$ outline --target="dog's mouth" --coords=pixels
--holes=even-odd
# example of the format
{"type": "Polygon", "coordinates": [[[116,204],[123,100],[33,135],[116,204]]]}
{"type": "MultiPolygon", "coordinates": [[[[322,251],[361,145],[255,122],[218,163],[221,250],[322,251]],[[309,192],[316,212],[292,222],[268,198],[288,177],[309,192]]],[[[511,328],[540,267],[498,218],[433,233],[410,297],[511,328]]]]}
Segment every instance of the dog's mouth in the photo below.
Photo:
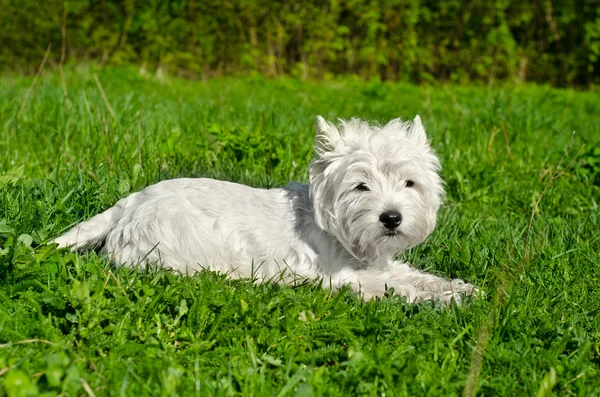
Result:
{"type": "Polygon", "coordinates": [[[385,236],[387,236],[391,237],[396,236],[401,234],[400,230],[394,229],[396,230],[387,230],[384,232],[385,236]]]}

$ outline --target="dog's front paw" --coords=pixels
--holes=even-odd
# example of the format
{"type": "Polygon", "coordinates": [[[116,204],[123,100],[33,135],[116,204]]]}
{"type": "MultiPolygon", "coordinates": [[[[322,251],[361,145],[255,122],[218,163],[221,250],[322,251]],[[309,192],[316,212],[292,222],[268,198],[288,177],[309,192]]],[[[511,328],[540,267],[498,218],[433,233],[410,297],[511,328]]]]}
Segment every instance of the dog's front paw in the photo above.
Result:
{"type": "Polygon", "coordinates": [[[449,282],[444,290],[433,292],[423,291],[417,299],[417,301],[427,300],[438,301],[444,306],[448,305],[453,301],[458,305],[464,304],[465,299],[482,297],[485,294],[479,288],[471,284],[466,283],[458,278],[449,282]]]}
{"type": "Polygon", "coordinates": [[[450,290],[445,293],[456,293],[461,294],[475,298],[484,297],[485,293],[477,287],[471,284],[467,283],[460,279],[455,279],[450,282],[450,290]]]}
{"type": "Polygon", "coordinates": [[[421,302],[426,301],[439,302],[443,307],[447,307],[453,300],[457,305],[461,305],[464,299],[465,295],[464,293],[449,290],[447,291],[432,292],[430,291],[421,291],[415,300],[415,302],[421,302]]]}

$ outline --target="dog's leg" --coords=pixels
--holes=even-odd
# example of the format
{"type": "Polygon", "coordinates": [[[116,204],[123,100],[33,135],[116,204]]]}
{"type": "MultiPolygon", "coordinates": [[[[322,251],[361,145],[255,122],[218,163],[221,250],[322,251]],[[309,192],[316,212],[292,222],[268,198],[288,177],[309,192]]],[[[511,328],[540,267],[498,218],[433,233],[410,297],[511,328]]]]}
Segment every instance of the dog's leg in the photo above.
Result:
{"type": "Polygon", "coordinates": [[[335,289],[348,284],[364,299],[368,300],[376,296],[383,296],[389,288],[393,288],[393,293],[405,297],[409,303],[427,300],[438,300],[443,303],[447,303],[454,299],[459,304],[464,295],[476,296],[479,291],[475,286],[465,283],[461,279],[450,280],[414,269],[404,263],[394,262],[388,270],[346,270],[337,274],[332,280],[332,285],[335,289]]]}
{"type": "Polygon", "coordinates": [[[439,300],[443,302],[455,299],[458,303],[465,296],[477,297],[480,293],[479,289],[473,285],[466,283],[460,279],[455,279],[451,280],[415,269],[405,263],[397,262],[393,262],[390,267],[391,279],[401,281],[414,287],[417,291],[419,296],[418,300],[428,299],[439,300]]]}

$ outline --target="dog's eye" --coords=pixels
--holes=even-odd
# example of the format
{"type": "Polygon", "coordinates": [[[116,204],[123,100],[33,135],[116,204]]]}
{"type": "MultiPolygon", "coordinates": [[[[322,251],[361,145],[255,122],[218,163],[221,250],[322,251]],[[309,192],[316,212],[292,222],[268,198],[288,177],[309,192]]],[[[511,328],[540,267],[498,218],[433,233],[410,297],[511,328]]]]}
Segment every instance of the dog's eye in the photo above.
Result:
{"type": "Polygon", "coordinates": [[[359,183],[355,188],[356,190],[366,192],[366,191],[370,191],[369,187],[364,183],[359,183]]]}
{"type": "Polygon", "coordinates": [[[405,184],[406,185],[404,186],[409,188],[414,186],[414,182],[411,180],[407,180],[405,184]]]}

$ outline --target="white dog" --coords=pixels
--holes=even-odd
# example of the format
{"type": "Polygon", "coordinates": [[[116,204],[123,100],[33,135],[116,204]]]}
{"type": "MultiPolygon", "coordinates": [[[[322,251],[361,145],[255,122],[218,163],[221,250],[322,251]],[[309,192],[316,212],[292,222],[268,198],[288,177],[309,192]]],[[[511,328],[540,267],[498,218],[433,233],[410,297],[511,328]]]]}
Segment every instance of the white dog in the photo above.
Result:
{"type": "Polygon", "coordinates": [[[118,201],[115,206],[85,222],[55,240],[59,247],[70,247],[74,250],[97,249],[110,256],[111,262],[133,266],[155,263],[186,273],[208,269],[239,278],[251,278],[289,283],[299,279],[322,279],[324,285],[336,289],[348,284],[365,299],[383,295],[388,287],[411,302],[433,298],[445,302],[455,299],[459,302],[462,294],[476,295],[477,288],[458,279],[452,281],[414,269],[407,264],[392,260],[393,256],[422,242],[434,229],[443,191],[438,159],[430,147],[419,116],[411,123],[396,119],[381,128],[355,118],[336,126],[319,117],[315,145],[316,157],[309,166],[309,186],[292,183],[281,189],[264,190],[233,183],[209,179],[178,179],[163,181],[118,201]]]}

